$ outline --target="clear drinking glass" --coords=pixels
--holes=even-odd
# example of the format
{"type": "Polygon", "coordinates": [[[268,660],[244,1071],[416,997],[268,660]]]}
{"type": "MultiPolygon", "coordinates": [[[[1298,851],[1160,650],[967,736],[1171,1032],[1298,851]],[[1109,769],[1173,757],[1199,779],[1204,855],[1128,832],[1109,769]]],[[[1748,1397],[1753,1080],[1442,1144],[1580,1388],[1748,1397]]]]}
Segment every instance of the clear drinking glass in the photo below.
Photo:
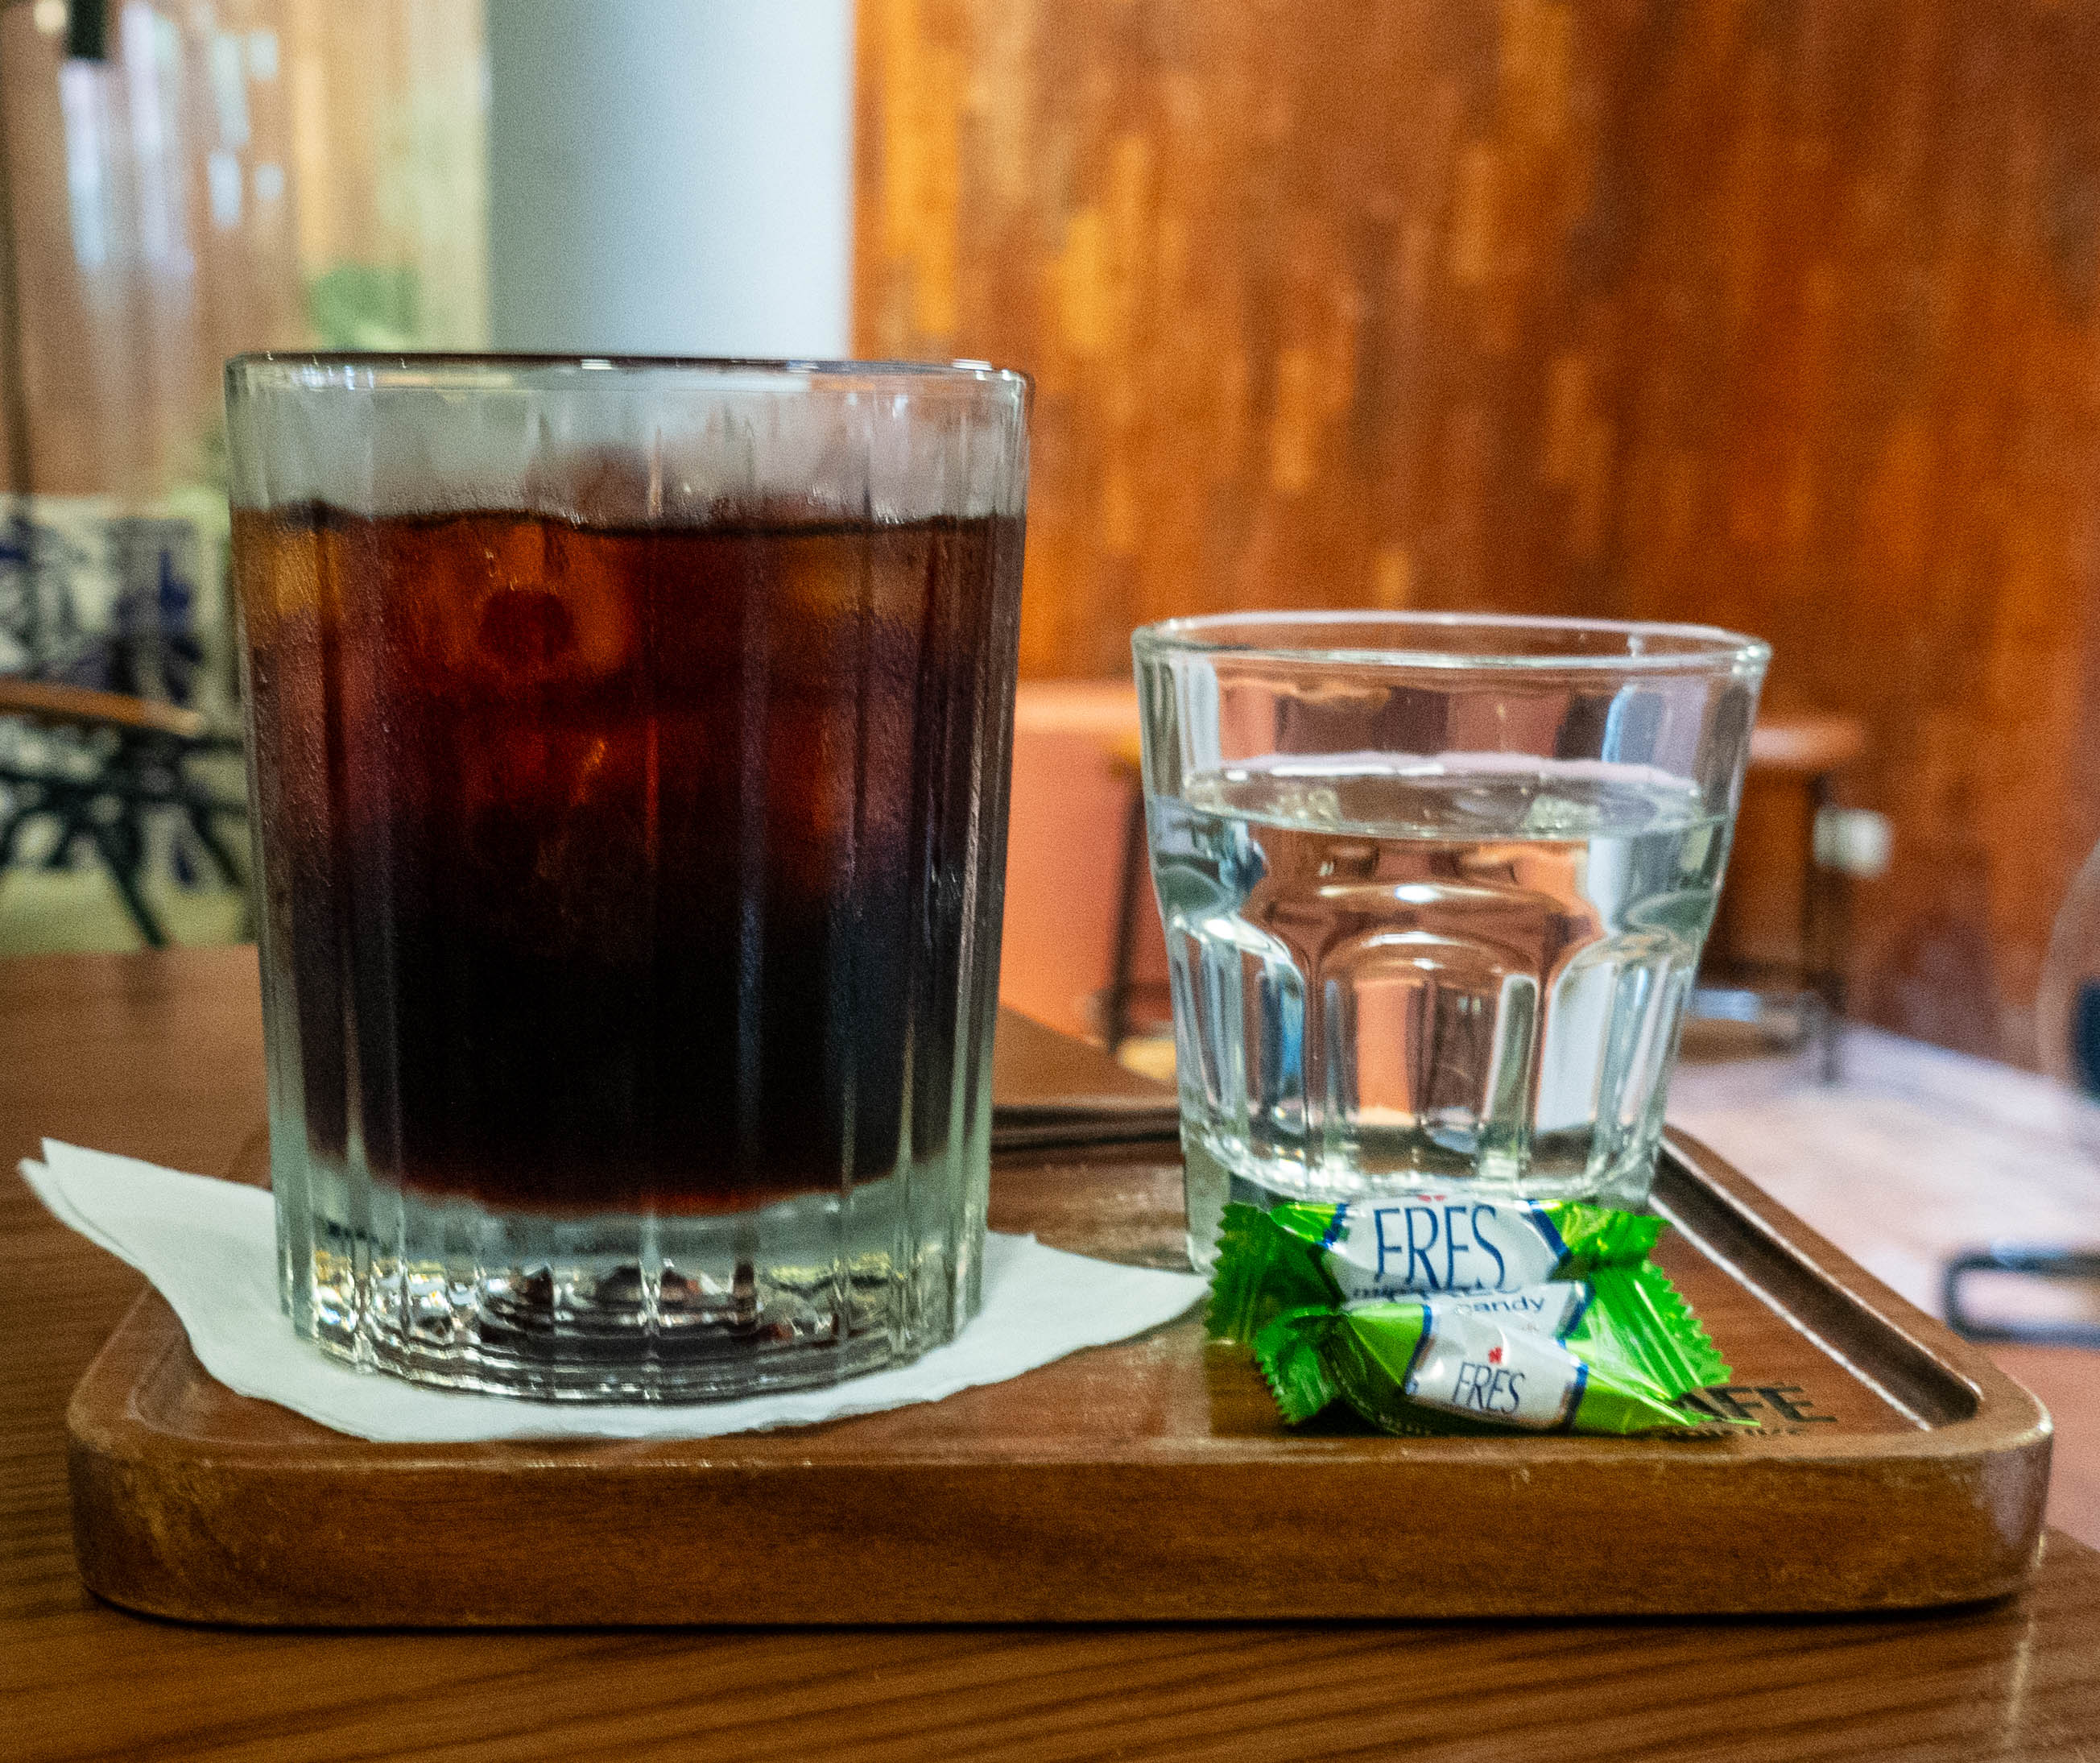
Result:
{"type": "Polygon", "coordinates": [[[1175,620],[1136,633],[1149,850],[1170,954],[1192,1261],[1207,1269],[1224,1204],[1349,1200],[1428,1190],[1462,1197],[1577,1197],[1637,1205],[1649,1190],[1682,1015],[1722,878],[1767,646],[1712,628],[1457,615],[1280,612],[1175,620]]]}
{"type": "Polygon", "coordinates": [[[686,1399],[825,1382],[910,1357],[951,1337],[978,1301],[1026,466],[1026,381],[983,366],[262,355],[227,368],[236,569],[242,616],[282,1296],[296,1328],[335,1354],[424,1382],[576,1399],[686,1399]]]}

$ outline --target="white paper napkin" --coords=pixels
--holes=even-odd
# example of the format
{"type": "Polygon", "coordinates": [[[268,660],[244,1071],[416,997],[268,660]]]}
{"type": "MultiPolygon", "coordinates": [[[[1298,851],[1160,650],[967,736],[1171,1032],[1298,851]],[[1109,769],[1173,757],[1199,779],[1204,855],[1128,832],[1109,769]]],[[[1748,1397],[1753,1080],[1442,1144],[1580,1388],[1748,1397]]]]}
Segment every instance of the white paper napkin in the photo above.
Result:
{"type": "Polygon", "coordinates": [[[145,1274],[179,1316],[199,1361],[219,1382],[241,1394],[273,1401],[337,1430],[380,1442],[426,1443],[550,1437],[701,1437],[813,1423],[941,1398],[971,1386],[1005,1381],[1080,1349],[1123,1339],[1180,1316],[1205,1291],[1197,1275],[1129,1267],[1052,1249],[1029,1237],[992,1233],[987,1238],[981,1312],[958,1339],[911,1363],[821,1389],[708,1404],[615,1406],[558,1404],[427,1388],[347,1367],[298,1338],[278,1307],[272,1200],[266,1191],[46,1140],[43,1161],[23,1160],[21,1173],[56,1217],[145,1274]]]}

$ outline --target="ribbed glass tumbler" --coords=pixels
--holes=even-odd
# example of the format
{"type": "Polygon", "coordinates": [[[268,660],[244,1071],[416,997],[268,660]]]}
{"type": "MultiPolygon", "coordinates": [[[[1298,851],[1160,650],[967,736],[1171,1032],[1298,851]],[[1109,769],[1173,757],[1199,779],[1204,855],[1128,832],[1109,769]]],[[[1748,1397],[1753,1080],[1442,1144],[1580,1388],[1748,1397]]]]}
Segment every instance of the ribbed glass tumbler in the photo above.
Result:
{"type": "Polygon", "coordinates": [[[236,571],[242,618],[282,1295],[297,1330],[355,1363],[432,1384],[579,1400],[699,1400],[823,1383],[908,1359],[951,1337],[978,1304],[1026,453],[1027,382],[988,367],[339,356],[242,357],[227,369],[236,571]]]}

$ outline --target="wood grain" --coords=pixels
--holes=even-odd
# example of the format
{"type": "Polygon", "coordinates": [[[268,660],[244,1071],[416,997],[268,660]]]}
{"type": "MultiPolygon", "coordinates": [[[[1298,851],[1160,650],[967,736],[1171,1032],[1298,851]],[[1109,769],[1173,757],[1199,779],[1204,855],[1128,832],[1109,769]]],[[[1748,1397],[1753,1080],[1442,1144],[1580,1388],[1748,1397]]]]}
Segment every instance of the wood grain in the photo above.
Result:
{"type": "MultiPolygon", "coordinates": [[[[80,1588],[65,1526],[62,1416],[67,1392],[138,1288],[138,1278],[46,1217],[20,1183],[0,1185],[0,1687],[11,1753],[38,1763],[134,1753],[284,1763],[373,1756],[505,1763],[632,1751],[794,1759],[823,1753],[901,1761],[940,1751],[990,1759],[1099,1756],[1273,1759],[1409,1755],[1441,1763],[1543,1746],[1568,1759],[1674,1760],[1726,1755],[1752,1763],[2065,1757],[2100,1731],[2100,1687],[2090,1668],[2100,1631],[2100,1555],[2053,1535],[2035,1587],[2014,1600],[1942,1615],[1851,1620],[1190,1627],[793,1633],[274,1635],[148,1623],[99,1604],[80,1588]]],[[[0,965],[0,1154],[18,1155],[44,1130],[192,1168],[224,1167],[260,1102],[259,1037],[252,965],[212,951],[0,965]]]]}
{"type": "Polygon", "coordinates": [[[2089,1544],[2100,1542],[2100,1354],[2089,1349],[1996,1343],[1986,1349],[1993,1363],[2038,1398],[2051,1416],[2054,1431],[2048,1520],[2089,1544]]]}
{"type": "Polygon", "coordinates": [[[860,18],[856,347],[867,354],[986,356],[1038,376],[1023,668],[1037,676],[1126,673],[1130,627],[1169,614],[1258,605],[1378,604],[1696,619],[1755,631],[1776,644],[1770,703],[1859,716],[1869,744],[1846,787],[1895,819],[1895,866],[1860,892],[1853,995],[1888,1027],[2017,1057],[2054,909],[2100,825],[2093,616],[2100,497],[2100,126],[2082,81],[2100,47],[2097,0],[1318,0],[1286,9],[1269,0],[865,0],[860,18]]]}
{"type": "MultiPolygon", "coordinates": [[[[124,1606],[188,1619],[316,1627],[1069,1620],[1827,1611],[1969,1602],[2024,1583],[2040,1539],[2049,1442],[2040,1408],[1983,1358],[1868,1279],[1697,1146],[1674,1143],[1657,1197],[1678,1222],[1663,1262],[1735,1364],[1732,1381],[1711,1398],[1759,1427],[1727,1439],[1388,1438],[1341,1425],[1288,1432],[1243,1350],[1205,1346],[1197,1316],[929,1404],[814,1427],[692,1441],[388,1446],[355,1440],[214,1383],[157,1296],[144,1299],[82,1381],[68,1416],[76,1544],[86,1584],[124,1606]],[[1352,1548],[1329,1547],[1335,1513],[1352,1513],[1352,1548]]],[[[1149,1150],[1062,1149],[1000,1157],[992,1177],[991,1224],[1084,1253],[1183,1266],[1180,1164],[1149,1150]]],[[[1079,1068],[1090,1050],[1066,1041],[1058,1063],[1079,1068]]]]}
{"type": "Polygon", "coordinates": [[[201,714],[160,701],[82,687],[11,678],[0,678],[0,716],[18,716],[52,726],[113,729],[130,733],[161,735],[186,740],[198,740],[210,732],[210,722],[201,714]]]}

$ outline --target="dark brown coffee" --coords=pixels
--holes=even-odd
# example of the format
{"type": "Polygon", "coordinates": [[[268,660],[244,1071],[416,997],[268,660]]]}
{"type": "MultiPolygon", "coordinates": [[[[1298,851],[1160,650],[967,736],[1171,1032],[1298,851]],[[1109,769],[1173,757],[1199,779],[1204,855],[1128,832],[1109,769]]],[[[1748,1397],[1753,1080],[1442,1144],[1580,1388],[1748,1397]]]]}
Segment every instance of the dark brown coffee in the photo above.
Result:
{"type": "Polygon", "coordinates": [[[278,1098],[280,1121],[298,1108],[315,1158],[360,1155],[377,1174],[509,1210],[724,1212],[873,1178],[946,1143],[977,744],[1004,739],[1004,642],[986,630],[1021,557],[1017,519],[847,524],[767,516],[699,526],[612,528],[511,512],[372,519],[312,506],[235,515],[262,825],[275,851],[263,935],[279,1032],[297,1032],[302,1094],[278,1098]]]}

